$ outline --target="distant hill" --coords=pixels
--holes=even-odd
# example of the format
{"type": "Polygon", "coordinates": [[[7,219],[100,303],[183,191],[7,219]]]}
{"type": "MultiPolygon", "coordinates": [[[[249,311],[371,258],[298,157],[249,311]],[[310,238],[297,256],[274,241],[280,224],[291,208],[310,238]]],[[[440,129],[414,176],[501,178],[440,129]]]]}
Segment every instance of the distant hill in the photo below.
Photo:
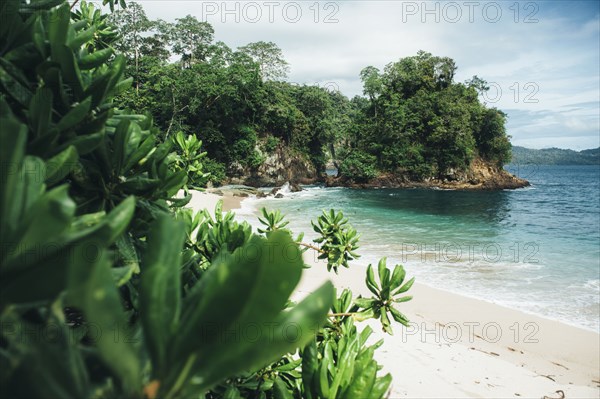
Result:
{"type": "Polygon", "coordinates": [[[577,151],[566,149],[553,148],[536,150],[518,146],[512,146],[512,164],[519,164],[557,165],[600,165],[600,148],[577,151]]]}

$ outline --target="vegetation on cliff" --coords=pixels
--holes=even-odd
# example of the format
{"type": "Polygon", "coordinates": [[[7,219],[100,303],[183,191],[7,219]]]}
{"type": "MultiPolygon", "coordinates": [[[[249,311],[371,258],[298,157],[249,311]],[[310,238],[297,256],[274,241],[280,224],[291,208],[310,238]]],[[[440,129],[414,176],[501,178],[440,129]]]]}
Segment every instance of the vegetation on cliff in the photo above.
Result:
{"type": "Polygon", "coordinates": [[[140,112],[149,112],[167,139],[179,131],[200,138],[206,151],[205,170],[212,172],[212,181],[219,182],[227,175],[248,183],[274,180],[260,178],[266,169],[281,176],[285,170],[274,171],[274,164],[289,164],[289,153],[297,158],[296,163],[310,162],[309,173],[293,177],[298,180],[324,177],[326,161],[333,160],[345,181],[363,183],[381,174],[390,174],[416,181],[451,178],[469,170],[472,160],[478,158],[495,166],[509,161],[511,148],[505,129],[505,114],[480,102],[477,96],[487,89],[486,82],[476,76],[464,83],[454,82],[456,66],[452,59],[423,52],[387,65],[382,72],[371,66],[359,72],[364,86],[364,96],[357,96],[350,100],[341,93],[316,86],[296,85],[282,81],[289,68],[280,49],[272,42],[250,43],[235,50],[215,40],[212,26],[189,15],[172,23],[148,20],[140,4],[131,3],[130,7],[115,13],[111,19],[123,34],[116,45],[126,59],[126,74],[132,77],[134,89],[121,94],[118,100],[124,106],[140,112]],[[268,157],[277,145],[292,151],[278,151],[288,157],[268,157]]]}
{"type": "Polygon", "coordinates": [[[476,156],[497,166],[510,160],[510,143],[505,131],[505,114],[494,108],[486,108],[478,99],[478,91],[486,90],[485,82],[476,77],[464,84],[454,82],[455,64],[451,58],[437,57],[422,51],[415,56],[404,58],[397,62],[388,64],[382,72],[373,67],[366,67],[361,73],[366,98],[354,98],[353,102],[358,110],[343,150],[347,155],[342,162],[342,170],[348,178],[359,181],[367,179],[374,174],[373,167],[378,171],[407,177],[417,181],[429,178],[445,178],[469,170],[471,162],[476,156]]]}

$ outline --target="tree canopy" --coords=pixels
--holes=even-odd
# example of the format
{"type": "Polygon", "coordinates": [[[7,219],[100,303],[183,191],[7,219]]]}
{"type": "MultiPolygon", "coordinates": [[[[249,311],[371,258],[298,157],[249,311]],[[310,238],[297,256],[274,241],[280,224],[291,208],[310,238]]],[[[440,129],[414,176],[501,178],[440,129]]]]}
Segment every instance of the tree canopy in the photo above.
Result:
{"type": "Polygon", "coordinates": [[[148,20],[140,5],[133,3],[127,9],[116,13],[112,18],[124,34],[117,46],[127,58],[127,73],[134,78],[136,91],[123,93],[119,99],[123,105],[141,112],[149,112],[168,137],[178,131],[201,138],[208,153],[207,163],[222,171],[235,164],[256,168],[264,162],[264,146],[275,139],[309,161],[323,174],[328,159],[336,163],[341,174],[351,174],[363,165],[367,169],[362,178],[383,173],[401,174],[413,179],[443,176],[454,171],[466,170],[475,156],[499,165],[510,160],[510,142],[505,130],[506,115],[502,111],[487,107],[479,101],[479,95],[490,89],[485,81],[476,76],[464,83],[455,82],[456,63],[451,58],[435,56],[424,51],[388,64],[382,70],[369,65],[360,72],[364,95],[351,100],[341,94],[318,86],[297,85],[284,81],[290,68],[282,51],[275,43],[262,41],[248,44],[234,50],[222,42],[214,42],[213,27],[189,15],[171,22],[148,20]]]}

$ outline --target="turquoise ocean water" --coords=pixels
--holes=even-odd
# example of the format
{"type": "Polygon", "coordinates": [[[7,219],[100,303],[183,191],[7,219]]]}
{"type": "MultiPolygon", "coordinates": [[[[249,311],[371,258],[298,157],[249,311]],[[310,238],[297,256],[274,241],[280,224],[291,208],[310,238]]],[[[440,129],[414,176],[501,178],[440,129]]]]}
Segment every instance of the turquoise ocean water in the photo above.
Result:
{"type": "Polygon", "coordinates": [[[377,189],[363,190],[310,186],[300,193],[286,193],[282,199],[245,200],[240,216],[254,223],[258,207],[279,209],[286,214],[295,232],[306,231],[311,238],[310,220],[318,217],[323,209],[335,208],[344,212],[361,235],[361,257],[357,262],[358,268],[377,261],[381,257],[388,256],[388,264],[404,264],[409,275],[415,275],[421,283],[489,301],[595,331],[600,331],[600,170],[597,166],[529,166],[517,168],[509,165],[508,169],[529,180],[533,186],[523,189],[492,192],[467,192],[446,190],[400,189],[377,189]]]}

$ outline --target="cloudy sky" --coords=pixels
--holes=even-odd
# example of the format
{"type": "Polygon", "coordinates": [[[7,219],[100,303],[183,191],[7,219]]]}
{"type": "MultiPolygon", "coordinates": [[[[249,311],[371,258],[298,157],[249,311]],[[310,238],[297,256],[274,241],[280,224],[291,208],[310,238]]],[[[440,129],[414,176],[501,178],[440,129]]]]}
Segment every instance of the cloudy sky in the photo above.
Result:
{"type": "Polygon", "coordinates": [[[150,18],[172,21],[189,13],[215,27],[215,39],[223,41],[233,48],[255,41],[273,41],[281,47],[291,67],[288,81],[325,86],[339,90],[348,96],[362,94],[362,86],[358,76],[361,69],[370,64],[381,69],[388,63],[415,54],[421,49],[436,55],[454,58],[458,67],[456,80],[463,81],[476,74],[490,83],[491,89],[482,100],[505,111],[509,116],[507,128],[514,144],[535,148],[559,147],[579,150],[600,146],[600,3],[595,1],[309,1],[204,1],[140,0],[150,18]]]}

